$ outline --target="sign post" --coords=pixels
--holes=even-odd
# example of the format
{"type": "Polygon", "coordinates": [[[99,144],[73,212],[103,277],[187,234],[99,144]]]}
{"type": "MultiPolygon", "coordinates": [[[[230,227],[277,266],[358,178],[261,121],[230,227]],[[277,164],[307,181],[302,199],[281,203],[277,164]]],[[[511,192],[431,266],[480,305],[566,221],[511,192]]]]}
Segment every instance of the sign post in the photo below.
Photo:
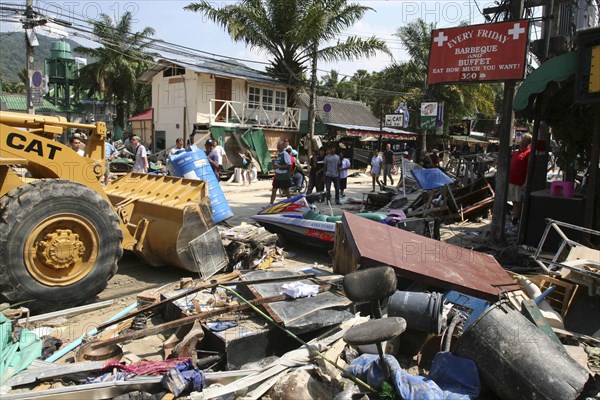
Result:
{"type": "Polygon", "coordinates": [[[43,106],[44,86],[44,81],[42,71],[38,70],[35,70],[31,72],[30,82],[31,92],[31,99],[33,107],[39,107],[43,106]]]}

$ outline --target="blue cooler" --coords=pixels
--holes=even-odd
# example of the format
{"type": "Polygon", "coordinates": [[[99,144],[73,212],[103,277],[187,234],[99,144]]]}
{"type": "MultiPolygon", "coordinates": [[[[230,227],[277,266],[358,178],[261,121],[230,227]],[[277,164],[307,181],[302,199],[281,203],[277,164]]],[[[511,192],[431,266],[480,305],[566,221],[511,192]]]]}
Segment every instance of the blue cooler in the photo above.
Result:
{"type": "Polygon", "coordinates": [[[208,185],[209,193],[213,214],[214,222],[218,223],[234,215],[226,199],[205,152],[193,144],[185,150],[177,154],[171,155],[167,164],[170,175],[191,179],[199,179],[205,181],[208,185]]]}

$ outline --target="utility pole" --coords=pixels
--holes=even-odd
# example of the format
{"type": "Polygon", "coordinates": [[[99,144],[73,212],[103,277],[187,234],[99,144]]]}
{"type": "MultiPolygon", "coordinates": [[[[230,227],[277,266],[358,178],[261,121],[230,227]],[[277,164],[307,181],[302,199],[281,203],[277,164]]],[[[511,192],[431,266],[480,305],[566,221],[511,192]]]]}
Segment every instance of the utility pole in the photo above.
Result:
{"type": "Polygon", "coordinates": [[[35,37],[33,31],[34,23],[33,0],[26,0],[25,18],[23,21],[23,27],[25,30],[26,58],[26,75],[27,83],[26,81],[27,101],[27,110],[28,114],[34,114],[35,110],[33,104],[31,81],[31,71],[33,70],[34,56],[34,49],[32,43],[33,37],[35,37]]]}
{"type": "MultiPolygon", "coordinates": [[[[523,197],[523,205],[520,216],[518,216],[520,221],[517,239],[518,246],[523,243],[525,239],[525,231],[526,221],[529,216],[529,210],[531,202],[531,194],[536,184],[534,176],[538,154],[538,146],[545,96],[543,92],[536,95],[534,121],[530,151],[526,176],[526,185],[523,197]]],[[[547,0],[544,15],[543,35],[542,37],[544,42],[541,60],[542,65],[548,60],[551,33],[551,22],[553,18],[554,8],[554,0],[547,0]]],[[[546,175],[546,165],[544,165],[543,170],[544,186],[546,175]]]]}
{"type": "Polygon", "coordinates": [[[309,169],[310,167],[310,160],[312,156],[312,144],[315,130],[316,120],[317,81],[317,57],[318,43],[316,40],[313,45],[312,58],[311,74],[310,93],[309,103],[308,122],[308,134],[309,138],[308,149],[309,169]]]}
{"type": "MultiPolygon", "coordinates": [[[[505,217],[508,188],[508,182],[511,152],[510,144],[514,123],[513,101],[514,100],[516,81],[505,81],[502,108],[502,120],[499,138],[500,142],[496,178],[495,195],[493,207],[493,215],[490,232],[491,234],[491,241],[496,244],[501,244],[505,243],[505,217]]],[[[515,20],[520,19],[523,13],[524,5],[524,0],[511,0],[510,6],[511,20],[515,20]]]]}

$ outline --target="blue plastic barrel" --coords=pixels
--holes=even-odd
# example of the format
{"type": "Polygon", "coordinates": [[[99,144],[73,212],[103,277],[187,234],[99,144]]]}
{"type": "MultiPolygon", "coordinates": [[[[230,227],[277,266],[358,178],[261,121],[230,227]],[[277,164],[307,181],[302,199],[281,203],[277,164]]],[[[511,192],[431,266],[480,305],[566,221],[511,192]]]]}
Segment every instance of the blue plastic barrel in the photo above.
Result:
{"type": "Polygon", "coordinates": [[[170,175],[192,179],[199,179],[205,181],[208,185],[209,193],[213,214],[214,222],[218,223],[234,215],[225,197],[218,181],[205,152],[193,144],[183,152],[169,156],[168,168],[170,175]]]}

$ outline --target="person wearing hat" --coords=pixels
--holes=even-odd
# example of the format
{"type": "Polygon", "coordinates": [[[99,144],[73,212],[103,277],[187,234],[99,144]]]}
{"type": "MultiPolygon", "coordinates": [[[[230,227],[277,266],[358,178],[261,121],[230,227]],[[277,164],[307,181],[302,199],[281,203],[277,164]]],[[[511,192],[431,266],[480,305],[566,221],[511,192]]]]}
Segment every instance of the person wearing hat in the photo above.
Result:
{"type": "Polygon", "coordinates": [[[131,143],[134,150],[135,160],[132,172],[139,173],[148,173],[148,160],[146,148],[141,144],[141,140],[139,136],[133,136],[131,139],[131,143]]]}
{"type": "Polygon", "coordinates": [[[83,131],[84,130],[77,128],[79,129],[76,129],[72,137],[78,139],[80,143],[79,148],[80,150],[84,151],[86,146],[85,142],[87,141],[87,137],[83,131]]]}

